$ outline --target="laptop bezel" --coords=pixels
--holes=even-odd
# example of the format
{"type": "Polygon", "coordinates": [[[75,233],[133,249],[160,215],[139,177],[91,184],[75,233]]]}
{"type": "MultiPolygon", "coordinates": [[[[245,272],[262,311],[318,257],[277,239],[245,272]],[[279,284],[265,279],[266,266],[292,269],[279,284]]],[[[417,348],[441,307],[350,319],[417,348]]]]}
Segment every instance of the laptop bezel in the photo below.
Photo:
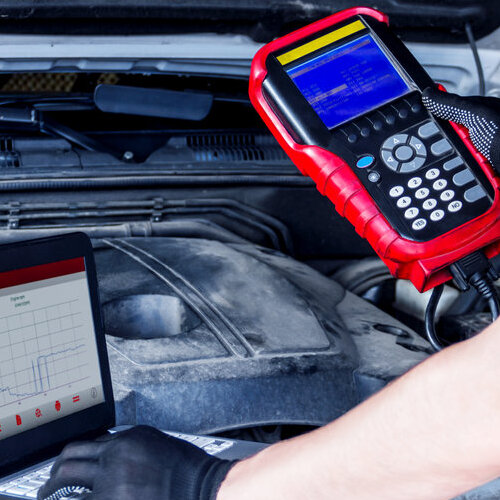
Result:
{"type": "Polygon", "coordinates": [[[104,402],[95,406],[53,421],[11,437],[0,440],[0,477],[5,477],[19,470],[57,455],[67,443],[77,440],[90,439],[104,432],[115,425],[115,412],[111,378],[98,291],[98,285],[92,245],[87,235],[81,232],[14,243],[0,246],[0,272],[57,262],[80,257],[84,257],[89,290],[104,395],[104,402]]]}

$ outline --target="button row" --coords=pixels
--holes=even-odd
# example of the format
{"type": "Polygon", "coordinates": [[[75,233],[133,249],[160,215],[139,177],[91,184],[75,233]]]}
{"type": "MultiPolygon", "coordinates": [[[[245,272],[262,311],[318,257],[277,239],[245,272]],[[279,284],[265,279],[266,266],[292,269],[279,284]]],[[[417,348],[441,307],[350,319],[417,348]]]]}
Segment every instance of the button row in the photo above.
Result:
{"type": "MultiPolygon", "coordinates": [[[[436,180],[435,180],[432,186],[434,190],[439,191],[443,190],[447,185],[447,181],[444,179],[438,179],[436,180]]],[[[407,184],[409,188],[414,189],[418,188],[422,183],[422,178],[418,177],[414,177],[409,180],[407,184]]],[[[422,196],[422,198],[424,197],[426,196],[422,196]]]]}
{"type": "MultiPolygon", "coordinates": [[[[440,196],[441,201],[446,202],[451,201],[455,195],[455,191],[450,189],[442,192],[440,196]]],[[[396,205],[400,208],[405,208],[411,204],[411,198],[408,196],[404,196],[399,198],[396,205]]],[[[426,210],[430,210],[434,208],[437,203],[436,199],[432,198],[427,198],[423,203],[423,208],[426,210]]],[[[430,191],[426,188],[422,188],[416,192],[416,199],[423,199],[427,197],[430,191]]],[[[477,193],[469,193],[468,200],[466,197],[466,201],[470,202],[472,201],[468,201],[477,193]]]]}
{"type": "MultiPolygon", "coordinates": [[[[411,200],[410,196],[406,196],[399,198],[404,192],[404,187],[399,185],[391,188],[388,194],[393,198],[398,198],[397,207],[404,208],[410,204],[411,200]]],[[[467,202],[472,203],[486,196],[485,190],[479,185],[475,185],[464,192],[464,198],[467,202]]],[[[451,189],[446,189],[439,195],[440,199],[445,202],[452,200],[455,195],[455,191],[451,189]]],[[[415,190],[415,197],[420,200],[427,198],[431,191],[426,187],[415,190]]],[[[442,191],[447,184],[447,181],[443,179],[439,179],[433,183],[433,188],[437,191],[442,191]]],[[[420,178],[412,178],[408,183],[410,188],[418,187],[422,182],[420,178]]],[[[435,205],[429,207],[429,202],[434,199],[429,199],[424,202],[424,209],[432,209],[435,205]]]]}
{"type": "MultiPolygon", "coordinates": [[[[405,218],[410,220],[418,216],[420,212],[419,208],[415,207],[410,207],[405,210],[404,215],[405,218]]],[[[463,204],[460,200],[456,200],[448,204],[447,209],[451,212],[456,212],[462,208],[463,204]]],[[[444,215],[444,210],[438,209],[431,212],[430,217],[433,221],[437,220],[441,220],[444,215]]],[[[436,205],[436,200],[430,198],[428,208],[424,207],[424,209],[428,210],[432,210],[436,205]]]]}
{"type": "Polygon", "coordinates": [[[383,109],[377,111],[377,113],[366,118],[357,123],[353,124],[342,131],[347,135],[347,139],[351,144],[356,143],[360,136],[364,138],[369,137],[372,131],[373,130],[377,132],[383,129],[384,123],[391,126],[395,124],[397,116],[398,118],[405,119],[409,116],[409,112],[418,113],[422,110],[422,104],[415,102],[409,106],[405,104],[396,109],[391,105],[387,112],[383,109]]]}
{"type": "MultiPolygon", "coordinates": [[[[472,203],[486,196],[486,192],[482,186],[477,184],[465,191],[464,197],[467,202],[472,203]]],[[[453,183],[459,187],[470,182],[476,180],[470,170],[465,170],[453,176],[453,183]]],[[[445,179],[437,179],[432,183],[432,188],[437,191],[441,191],[447,187],[448,183],[445,179]]],[[[413,177],[408,181],[407,186],[411,189],[416,189],[420,187],[423,181],[421,177],[413,177]]],[[[392,187],[388,194],[394,198],[401,196],[404,191],[403,186],[397,186],[392,187]]],[[[426,188],[421,188],[416,191],[415,195],[418,199],[422,199],[429,195],[429,190],[426,188]]],[[[431,169],[425,175],[426,179],[434,180],[439,174],[439,169],[431,169]]],[[[447,190],[441,198],[444,201],[454,196],[454,190],[447,190]]]]}
{"type": "MultiPolygon", "coordinates": [[[[419,231],[423,229],[427,226],[427,220],[424,218],[418,218],[413,221],[412,226],[413,231],[419,231]]],[[[431,212],[430,217],[431,222],[438,222],[444,218],[445,214],[444,210],[438,209],[431,212]]],[[[454,201],[448,205],[448,212],[455,212],[459,211],[462,207],[462,203],[459,201],[454,201]]],[[[405,213],[411,210],[410,216],[405,218],[412,219],[418,215],[418,209],[414,208],[408,209],[405,213]]]]}

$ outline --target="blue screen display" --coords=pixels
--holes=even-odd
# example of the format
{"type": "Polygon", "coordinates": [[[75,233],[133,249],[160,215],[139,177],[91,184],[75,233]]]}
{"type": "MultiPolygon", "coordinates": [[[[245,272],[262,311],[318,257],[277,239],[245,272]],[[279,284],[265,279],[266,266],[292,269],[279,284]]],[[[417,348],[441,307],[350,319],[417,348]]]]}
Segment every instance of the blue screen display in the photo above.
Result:
{"type": "Polygon", "coordinates": [[[348,121],[408,92],[409,87],[374,40],[371,35],[366,35],[353,41],[333,49],[286,70],[300,91],[329,129],[348,121]]]}

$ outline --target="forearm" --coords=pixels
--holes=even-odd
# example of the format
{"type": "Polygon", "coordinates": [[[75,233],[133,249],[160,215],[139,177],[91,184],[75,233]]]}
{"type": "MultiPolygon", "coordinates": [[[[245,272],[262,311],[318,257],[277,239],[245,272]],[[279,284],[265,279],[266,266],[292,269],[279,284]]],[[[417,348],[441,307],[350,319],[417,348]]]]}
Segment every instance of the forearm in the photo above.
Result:
{"type": "Polygon", "coordinates": [[[447,499],[500,475],[500,362],[500,323],[497,322],[476,338],[448,349],[434,356],[370,399],[330,425],[306,435],[271,447],[260,454],[239,464],[230,472],[219,493],[218,500],[274,499],[335,498],[363,500],[379,498],[386,500],[408,498],[415,500],[447,499]]]}

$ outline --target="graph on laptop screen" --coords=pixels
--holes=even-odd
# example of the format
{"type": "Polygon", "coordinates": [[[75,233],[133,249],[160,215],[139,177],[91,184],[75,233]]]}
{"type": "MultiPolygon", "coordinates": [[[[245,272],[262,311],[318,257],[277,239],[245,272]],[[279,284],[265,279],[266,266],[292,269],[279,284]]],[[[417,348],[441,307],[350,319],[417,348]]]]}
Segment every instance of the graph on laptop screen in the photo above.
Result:
{"type": "Polygon", "coordinates": [[[0,273],[0,440],[36,427],[103,402],[104,398],[84,257],[0,273]]]}

